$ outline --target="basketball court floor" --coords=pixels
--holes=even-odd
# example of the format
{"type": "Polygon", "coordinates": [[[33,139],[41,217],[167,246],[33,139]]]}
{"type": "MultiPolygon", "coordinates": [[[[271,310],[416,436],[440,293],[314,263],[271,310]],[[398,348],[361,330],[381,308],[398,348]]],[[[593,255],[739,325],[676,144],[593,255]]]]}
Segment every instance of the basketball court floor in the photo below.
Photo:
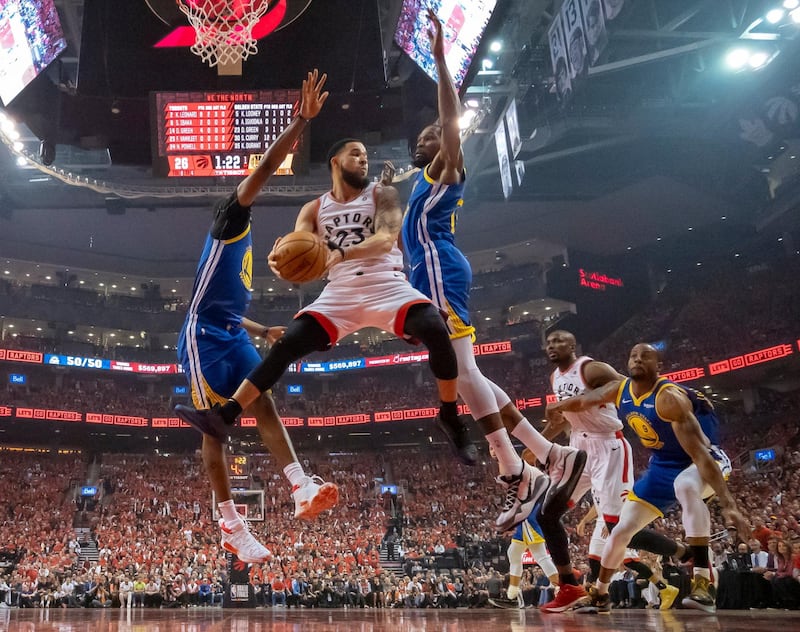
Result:
{"type": "Polygon", "coordinates": [[[581,632],[586,630],[675,632],[690,631],[770,632],[800,630],[800,611],[721,611],[715,615],[683,610],[661,612],[649,610],[617,610],[608,615],[582,615],[570,613],[559,615],[544,615],[535,610],[522,611],[493,609],[424,610],[252,609],[193,608],[180,610],[112,610],[0,609],[0,632],[34,631],[39,632],[253,632],[266,631],[287,632],[320,632],[324,631],[349,632],[519,632],[533,630],[581,632]]]}

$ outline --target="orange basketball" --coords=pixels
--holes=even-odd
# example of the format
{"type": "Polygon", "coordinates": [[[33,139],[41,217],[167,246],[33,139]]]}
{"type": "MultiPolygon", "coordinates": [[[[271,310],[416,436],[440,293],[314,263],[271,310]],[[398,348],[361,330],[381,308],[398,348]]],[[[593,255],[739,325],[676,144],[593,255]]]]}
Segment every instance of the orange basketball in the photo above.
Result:
{"type": "Polygon", "coordinates": [[[295,283],[303,283],[319,279],[325,270],[329,250],[327,246],[316,234],[306,231],[295,231],[284,236],[280,241],[275,249],[275,260],[277,269],[285,280],[295,283]]]}

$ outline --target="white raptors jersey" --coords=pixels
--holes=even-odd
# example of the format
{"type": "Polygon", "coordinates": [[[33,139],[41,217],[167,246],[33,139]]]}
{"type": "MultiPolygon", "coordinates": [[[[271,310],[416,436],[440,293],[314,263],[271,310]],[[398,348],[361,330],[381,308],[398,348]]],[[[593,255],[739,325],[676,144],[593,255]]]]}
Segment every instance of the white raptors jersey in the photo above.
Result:
{"type": "MultiPolygon", "coordinates": [[[[317,233],[324,239],[330,241],[346,250],[364,241],[375,233],[375,183],[370,183],[363,190],[359,196],[347,203],[338,202],[328,192],[320,197],[317,215],[317,233]]],[[[328,277],[330,281],[373,272],[392,271],[403,271],[403,256],[396,243],[388,254],[342,262],[331,269],[328,277]]]]}
{"type": "MultiPolygon", "coordinates": [[[[611,433],[622,429],[623,425],[617,415],[616,408],[611,404],[605,404],[582,412],[564,412],[564,417],[569,423],[573,431],[579,431],[591,433],[611,433]]],[[[551,378],[553,391],[559,401],[580,395],[587,390],[582,371],[584,365],[593,359],[587,356],[581,356],[564,372],[557,368],[553,373],[551,378]]]]}

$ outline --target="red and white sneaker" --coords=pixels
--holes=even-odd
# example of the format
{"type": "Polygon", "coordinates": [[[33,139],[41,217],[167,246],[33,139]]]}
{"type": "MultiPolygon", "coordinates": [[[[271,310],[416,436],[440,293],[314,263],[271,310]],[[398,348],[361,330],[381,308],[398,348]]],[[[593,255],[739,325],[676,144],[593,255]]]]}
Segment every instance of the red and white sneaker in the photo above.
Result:
{"type": "Polygon", "coordinates": [[[248,563],[263,563],[269,560],[273,556],[267,548],[260,544],[250,532],[246,522],[242,521],[232,527],[228,527],[223,518],[219,518],[219,524],[221,531],[221,544],[222,548],[236,555],[239,560],[248,563]]]}
{"type": "Polygon", "coordinates": [[[318,476],[305,476],[301,483],[293,487],[292,494],[295,504],[295,518],[309,520],[314,518],[322,512],[331,508],[337,504],[339,497],[338,486],[332,483],[325,482],[318,476]]]}
{"type": "Polygon", "coordinates": [[[561,584],[554,599],[540,607],[540,612],[551,613],[561,613],[577,605],[584,600],[588,600],[589,595],[583,587],[569,584],[561,584]]]}

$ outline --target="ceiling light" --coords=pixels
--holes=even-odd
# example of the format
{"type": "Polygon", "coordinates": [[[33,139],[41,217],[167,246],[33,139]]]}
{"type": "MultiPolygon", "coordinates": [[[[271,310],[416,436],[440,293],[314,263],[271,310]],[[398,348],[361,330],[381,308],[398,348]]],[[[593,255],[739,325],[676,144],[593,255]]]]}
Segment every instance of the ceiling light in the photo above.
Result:
{"type": "Polygon", "coordinates": [[[755,69],[759,68],[763,66],[769,61],[769,56],[766,52],[760,51],[751,55],[748,62],[751,68],[755,69]]]}
{"type": "Polygon", "coordinates": [[[38,332],[42,331],[42,328],[40,327],[38,327],[37,326],[36,331],[40,331],[38,332]]]}
{"type": "Polygon", "coordinates": [[[790,13],[790,16],[793,22],[800,24],[800,8],[797,8],[790,13]]]}
{"type": "Polygon", "coordinates": [[[482,70],[490,70],[492,69],[494,65],[491,59],[483,59],[481,63],[482,70]]]}
{"type": "Polygon", "coordinates": [[[24,144],[20,141],[18,140],[13,142],[13,149],[18,152],[23,150],[24,148],[24,144]]]}
{"type": "Polygon", "coordinates": [[[21,167],[27,165],[28,163],[26,157],[22,156],[18,156],[16,159],[16,164],[21,167]]]}
{"type": "Polygon", "coordinates": [[[731,50],[727,55],[725,59],[727,64],[731,69],[738,70],[744,67],[747,62],[750,55],[748,50],[741,48],[731,50]]]}
{"type": "Polygon", "coordinates": [[[462,130],[467,129],[474,119],[477,113],[474,109],[465,109],[459,119],[459,128],[462,130]]]}
{"type": "Polygon", "coordinates": [[[50,275],[46,275],[48,276],[45,276],[46,281],[47,280],[51,280],[52,277],[50,275]]]}
{"type": "Polygon", "coordinates": [[[800,4],[800,0],[784,0],[783,5],[784,8],[789,10],[797,8],[800,4]]]}
{"type": "Polygon", "coordinates": [[[88,332],[88,337],[94,337],[94,333],[90,332],[89,334],[88,332]]]}
{"type": "Polygon", "coordinates": [[[8,324],[8,326],[7,324],[8,328],[13,328],[16,326],[13,324],[8,324]]]}
{"type": "Polygon", "coordinates": [[[502,42],[498,40],[492,41],[489,48],[491,52],[496,53],[500,52],[502,49],[502,42]]]}
{"type": "Polygon", "coordinates": [[[491,317],[487,317],[489,316],[485,317],[485,321],[490,321],[491,319],[491,317]]]}
{"type": "Polygon", "coordinates": [[[5,270],[4,273],[4,274],[9,275],[10,273],[10,271],[9,270],[5,270]]]}
{"type": "Polygon", "coordinates": [[[780,8],[776,8],[771,10],[766,13],[766,20],[772,24],[776,24],[782,20],[785,14],[784,10],[780,8]]]}
{"type": "Polygon", "coordinates": [[[548,311],[552,310],[552,307],[551,306],[547,306],[544,308],[547,312],[548,311]]]}

